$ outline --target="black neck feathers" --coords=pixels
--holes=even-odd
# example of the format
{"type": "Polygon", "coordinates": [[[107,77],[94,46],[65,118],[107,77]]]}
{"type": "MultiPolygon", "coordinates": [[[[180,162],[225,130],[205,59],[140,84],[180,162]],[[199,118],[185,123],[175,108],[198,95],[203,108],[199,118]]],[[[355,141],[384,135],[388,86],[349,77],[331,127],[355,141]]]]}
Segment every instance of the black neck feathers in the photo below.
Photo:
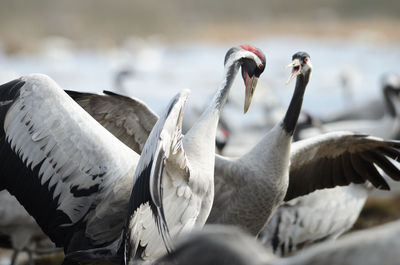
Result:
{"type": "Polygon", "coordinates": [[[299,116],[301,110],[303,99],[304,93],[309,80],[310,74],[310,72],[309,72],[305,74],[306,75],[301,74],[297,76],[295,90],[291,100],[290,104],[283,120],[282,126],[283,128],[288,134],[293,135],[299,116]]]}

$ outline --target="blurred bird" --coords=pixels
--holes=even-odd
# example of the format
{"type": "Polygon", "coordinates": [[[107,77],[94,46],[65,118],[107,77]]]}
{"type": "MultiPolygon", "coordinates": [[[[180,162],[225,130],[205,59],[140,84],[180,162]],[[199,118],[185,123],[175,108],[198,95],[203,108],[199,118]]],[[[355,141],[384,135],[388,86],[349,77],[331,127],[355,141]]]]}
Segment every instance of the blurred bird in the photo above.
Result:
{"type": "Polygon", "coordinates": [[[283,259],[273,264],[286,265],[302,265],[308,264],[312,265],[335,264],[368,265],[384,264],[387,265],[395,265],[399,264],[400,256],[400,221],[395,221],[390,223],[373,228],[351,233],[344,236],[335,241],[331,241],[319,244],[303,251],[296,255],[283,259]]]}
{"type": "Polygon", "coordinates": [[[217,129],[216,140],[215,140],[217,151],[220,154],[222,154],[225,147],[228,144],[230,136],[230,129],[228,125],[222,116],[219,121],[217,129]]]}
{"type": "Polygon", "coordinates": [[[126,80],[135,75],[135,73],[132,69],[128,68],[123,68],[116,72],[114,82],[114,86],[115,90],[122,94],[127,95],[129,95],[132,91],[129,90],[131,89],[126,88],[125,83],[126,80]]]}
{"type": "MultiPolygon", "coordinates": [[[[215,143],[216,147],[216,151],[221,154],[228,142],[230,137],[230,129],[226,121],[226,119],[224,113],[225,112],[221,112],[217,128],[215,143]]],[[[183,121],[182,128],[183,133],[186,134],[186,133],[200,116],[201,116],[203,110],[198,107],[193,107],[193,106],[190,108],[186,108],[183,121]]],[[[228,99],[227,102],[228,104],[228,99]]]]}
{"type": "Polygon", "coordinates": [[[49,253],[62,251],[60,249],[56,249],[54,245],[43,232],[32,217],[26,211],[15,198],[6,191],[0,191],[0,239],[0,247],[5,248],[10,248],[14,250],[11,260],[12,265],[17,264],[18,254],[22,251],[28,252],[28,263],[33,265],[33,254],[42,253],[49,253]]]}
{"type": "Polygon", "coordinates": [[[291,255],[299,250],[319,242],[336,239],[351,228],[357,220],[360,213],[365,203],[371,188],[369,184],[350,184],[349,186],[318,190],[311,193],[281,204],[266,226],[262,230],[258,237],[261,243],[275,254],[281,256],[291,255]]]}
{"type": "Polygon", "coordinates": [[[154,264],[161,265],[176,265],[191,264],[195,265],[218,264],[226,264],[241,265],[247,264],[256,265],[260,264],[267,265],[324,265],[328,264],[369,265],[383,264],[388,265],[398,265],[400,258],[400,220],[374,228],[352,233],[345,236],[336,241],[322,243],[305,250],[300,253],[287,258],[281,258],[273,256],[272,254],[261,249],[257,241],[253,240],[247,235],[233,227],[219,226],[208,228],[190,234],[177,246],[176,250],[170,253],[154,264]]]}
{"type": "Polygon", "coordinates": [[[353,106],[355,102],[354,92],[353,94],[352,88],[354,85],[359,73],[358,73],[357,69],[349,65],[347,65],[340,71],[339,76],[339,80],[341,84],[342,93],[344,102],[344,107],[353,106]]]}
{"type": "Polygon", "coordinates": [[[396,139],[400,132],[400,119],[398,115],[400,104],[400,77],[392,74],[387,74],[382,77],[382,91],[384,99],[383,101],[374,101],[358,107],[349,109],[344,112],[329,118],[319,118],[315,116],[298,125],[295,140],[303,139],[323,133],[327,132],[343,130],[348,130],[356,132],[369,134],[387,139],[396,139]]]}
{"type": "Polygon", "coordinates": [[[218,264],[223,265],[260,265],[265,264],[272,259],[274,259],[273,255],[265,251],[263,247],[254,240],[255,239],[237,228],[238,227],[218,225],[207,225],[201,230],[196,230],[183,236],[179,241],[176,247],[173,251],[156,261],[155,264],[160,265],[185,265],[189,264],[194,265],[218,264]]]}

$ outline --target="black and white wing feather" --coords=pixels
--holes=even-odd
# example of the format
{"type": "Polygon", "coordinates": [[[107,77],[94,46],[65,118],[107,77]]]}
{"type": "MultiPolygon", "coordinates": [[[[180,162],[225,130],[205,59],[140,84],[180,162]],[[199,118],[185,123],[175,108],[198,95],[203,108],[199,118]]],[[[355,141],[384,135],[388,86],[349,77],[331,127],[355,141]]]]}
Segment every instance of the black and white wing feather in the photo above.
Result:
{"type": "Polygon", "coordinates": [[[284,256],[290,255],[303,248],[319,242],[331,239],[335,239],[342,234],[350,229],[356,221],[363,207],[368,195],[368,189],[365,184],[351,184],[348,186],[342,186],[329,189],[317,190],[307,195],[296,198],[279,206],[279,207],[268,223],[263,229],[258,237],[265,247],[271,250],[275,255],[284,256]]]}
{"type": "Polygon", "coordinates": [[[79,244],[98,245],[112,241],[119,236],[127,210],[127,201],[123,196],[129,196],[130,189],[126,187],[131,185],[133,172],[139,158],[137,154],[121,142],[97,122],[67,95],[53,80],[44,75],[35,74],[23,77],[0,86],[0,189],[6,189],[13,194],[36,220],[46,234],[59,246],[66,246],[72,240],[79,244]],[[79,231],[79,236],[75,238],[74,233],[79,231]]]}
{"type": "Polygon", "coordinates": [[[109,131],[120,140],[136,152],[140,154],[147,139],[158,117],[146,104],[138,99],[121,95],[108,91],[103,91],[103,94],[86,93],[71,91],[66,91],[80,106],[109,131]]]}
{"type": "Polygon", "coordinates": [[[170,103],[166,111],[159,119],[151,132],[143,150],[135,175],[134,183],[129,204],[129,214],[125,243],[125,263],[130,265],[134,258],[147,259],[152,259],[163,254],[167,250],[171,250],[171,239],[185,227],[191,216],[191,192],[188,186],[190,174],[190,167],[183,149],[182,142],[183,136],[181,132],[183,109],[188,96],[188,90],[176,96],[170,103]]]}
{"type": "Polygon", "coordinates": [[[391,178],[395,180],[400,180],[400,171],[388,158],[397,160],[400,156],[400,141],[386,141],[380,138],[346,132],[334,132],[293,143],[290,160],[289,184],[285,199],[285,201],[307,194],[317,189],[330,188],[337,186],[347,185],[351,183],[363,183],[367,180],[373,184],[376,188],[390,190],[389,186],[377,168],[381,169],[391,178]]]}

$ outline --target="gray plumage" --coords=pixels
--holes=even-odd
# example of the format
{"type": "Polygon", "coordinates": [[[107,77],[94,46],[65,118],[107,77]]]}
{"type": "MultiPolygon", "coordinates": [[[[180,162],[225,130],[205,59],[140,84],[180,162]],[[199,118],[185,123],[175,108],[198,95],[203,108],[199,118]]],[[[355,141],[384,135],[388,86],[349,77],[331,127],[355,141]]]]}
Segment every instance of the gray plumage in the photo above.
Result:
{"type": "Polygon", "coordinates": [[[297,76],[295,92],[285,116],[281,122],[276,125],[248,152],[239,158],[233,159],[216,155],[215,170],[215,187],[217,191],[214,199],[213,207],[207,222],[213,223],[237,225],[255,236],[259,233],[277,207],[283,200],[288,187],[290,150],[292,136],[300,111],[304,93],[310,77],[312,69],[310,57],[307,53],[299,52],[292,56],[292,72],[290,80],[297,76]]]}
{"type": "Polygon", "coordinates": [[[335,239],[351,228],[356,221],[364,205],[368,195],[369,188],[364,184],[350,184],[349,186],[318,190],[307,195],[296,198],[281,205],[279,207],[268,223],[259,234],[258,239],[263,245],[277,255],[282,256],[290,255],[305,247],[327,240],[335,239]]]}
{"type": "Polygon", "coordinates": [[[383,178],[373,170],[365,174],[366,169],[371,170],[371,166],[378,160],[377,165],[389,173],[393,179],[399,179],[399,172],[384,156],[396,158],[398,154],[399,142],[386,142],[377,138],[359,135],[347,132],[331,133],[298,143],[293,144],[290,151],[291,135],[282,130],[282,124],[278,124],[272,131],[267,134],[253,150],[238,160],[216,156],[215,169],[215,186],[216,194],[209,222],[235,224],[250,231],[254,235],[258,234],[265,225],[269,217],[279,205],[286,194],[285,201],[309,193],[317,189],[332,187],[339,185],[347,185],[352,182],[359,183],[369,180],[376,186],[385,189],[389,188],[383,178]],[[321,178],[320,172],[325,172],[324,178],[321,178]],[[310,183],[306,187],[305,183],[310,183]]]}
{"type": "Polygon", "coordinates": [[[127,235],[128,239],[125,249],[125,262],[132,265],[136,257],[145,260],[153,260],[172,248],[170,241],[175,239],[184,231],[189,231],[194,228],[199,228],[203,226],[210,212],[214,195],[214,160],[216,131],[220,113],[225,103],[234,79],[240,67],[246,77],[245,79],[246,91],[249,87],[254,90],[256,82],[252,84],[249,80],[259,78],[256,72],[264,68],[264,58],[260,58],[256,51],[248,50],[242,47],[234,47],[226,53],[224,69],[224,77],[219,88],[216,92],[213,99],[193,126],[184,136],[182,132],[183,103],[187,96],[181,96],[177,103],[171,104],[166,113],[158,120],[145,144],[138,167],[135,173],[135,182],[130,202],[132,214],[130,216],[127,235]],[[150,189],[151,199],[136,195],[135,192],[143,192],[146,187],[150,189]],[[149,187],[144,181],[149,178],[149,187]],[[156,222],[152,221],[154,216],[156,217],[156,222]],[[147,170],[151,167],[150,174],[147,170]]]}
{"type": "Polygon", "coordinates": [[[305,250],[294,256],[286,259],[282,259],[274,264],[279,265],[322,265],[329,264],[352,265],[374,265],[378,264],[393,265],[398,265],[400,258],[400,221],[396,221],[381,226],[356,232],[346,235],[335,241],[326,242],[305,250]]]}
{"type": "MultiPolygon", "coordinates": [[[[214,167],[215,137],[219,116],[238,70],[241,68],[246,87],[245,108],[249,106],[257,81],[265,66],[265,57],[260,51],[249,45],[231,48],[226,54],[224,76],[220,86],[212,101],[195,124],[184,137],[177,128],[177,134],[164,134],[158,152],[150,151],[142,156],[149,164],[144,163],[137,171],[130,206],[130,218],[127,238],[130,246],[125,249],[125,262],[130,264],[136,259],[151,260],[162,254],[165,250],[162,244],[167,242],[160,240],[157,229],[154,229],[153,215],[161,217],[162,213],[155,214],[155,204],[157,208],[163,202],[166,214],[166,222],[171,228],[169,234],[174,235],[178,234],[183,230],[189,230],[193,227],[201,227],[205,222],[211,208],[214,194],[213,175],[214,167]],[[140,195],[141,191],[146,193],[146,189],[136,188],[139,192],[138,201],[134,197],[138,194],[135,190],[136,184],[143,187],[150,166],[156,165],[159,170],[150,172],[150,194],[140,195]],[[165,185],[152,185],[159,182],[151,179],[165,179],[165,185]],[[155,192],[162,186],[163,188],[163,196],[155,192]],[[150,163],[149,159],[153,156],[154,160],[150,163]],[[144,182],[138,182],[141,178],[144,182]]],[[[115,241],[110,248],[92,249],[68,255],[68,259],[76,260],[80,258],[97,258],[103,254],[119,255],[113,249],[120,244],[115,241]]],[[[88,97],[97,100],[111,100],[104,96],[98,96],[88,95],[88,97]]],[[[85,109],[90,113],[97,110],[86,105],[85,109]]],[[[109,129],[114,133],[119,129],[111,125],[109,129]]],[[[156,139],[152,139],[148,144],[155,144],[156,139]]],[[[166,230],[166,224],[157,227],[166,230]]],[[[160,231],[164,240],[165,231],[160,231]]],[[[143,113],[152,115],[150,111],[144,111],[143,113]]],[[[131,102],[123,101],[129,107],[131,102]]],[[[85,99],[79,95],[81,103],[85,99]]],[[[100,114],[100,123],[104,120],[100,114]]],[[[137,105],[133,108],[139,108],[143,106],[137,105]]],[[[171,127],[174,123],[165,125],[171,127]]],[[[179,127],[179,121],[175,126],[179,127]]],[[[142,145],[136,145],[140,149],[142,145]]]]}
{"type": "MultiPolygon", "coordinates": [[[[216,161],[215,178],[216,192],[213,208],[208,222],[234,224],[247,229],[256,236],[265,225],[271,215],[285,197],[285,201],[304,195],[321,188],[331,188],[337,185],[347,185],[351,183],[362,183],[368,180],[374,182],[375,187],[385,189],[390,188],[380,173],[376,170],[373,163],[380,167],[395,180],[400,180],[400,172],[385,156],[395,159],[399,154],[400,143],[393,141],[385,141],[381,139],[368,136],[362,136],[348,132],[335,132],[294,143],[289,154],[290,163],[287,167],[288,171],[288,186],[277,186],[270,178],[286,177],[273,171],[279,165],[274,158],[278,151],[262,153],[262,151],[255,153],[251,162],[254,169],[245,168],[240,164],[242,160],[231,160],[217,156],[216,161]],[[274,199],[275,194],[283,194],[280,200],[274,199]]],[[[266,143],[262,142],[256,147],[265,149],[266,143]]]]}
{"type": "Polygon", "coordinates": [[[387,157],[395,159],[399,156],[400,143],[395,141],[384,141],[378,138],[354,134],[349,132],[338,132],[326,134],[291,144],[292,134],[285,129],[294,127],[300,111],[303,94],[311,71],[309,56],[300,55],[301,61],[295,57],[293,64],[293,73],[297,73],[296,88],[290,105],[284,119],[265,135],[248,153],[237,159],[226,158],[216,155],[215,172],[215,187],[216,193],[212,210],[207,223],[216,223],[237,225],[256,236],[266,224],[273,213],[283,200],[288,201],[299,196],[305,195],[318,189],[347,185],[351,183],[362,183],[368,180],[377,188],[390,189],[380,172],[375,168],[374,164],[381,168],[395,180],[400,180],[400,171],[389,161],[387,157]]]}
{"type": "Polygon", "coordinates": [[[249,264],[280,265],[324,265],[328,264],[337,265],[374,265],[378,264],[393,265],[398,265],[400,258],[400,221],[396,221],[391,223],[374,228],[353,233],[344,236],[336,241],[327,242],[314,246],[288,258],[279,258],[262,249],[258,243],[247,235],[233,227],[222,227],[218,226],[191,234],[177,247],[175,251],[159,260],[156,264],[162,265],[183,264],[205,265],[208,264],[232,264],[236,265],[249,264]]]}
{"type": "Polygon", "coordinates": [[[121,141],[137,153],[141,153],[141,152],[149,134],[159,117],[141,101],[135,98],[132,98],[107,91],[105,91],[101,94],[87,93],[72,91],[66,91],[68,95],[74,99],[80,106],[109,131],[121,141]]]}
{"type": "Polygon", "coordinates": [[[254,238],[244,233],[236,227],[217,225],[207,225],[201,231],[197,230],[187,234],[180,239],[174,251],[163,257],[154,264],[160,265],[184,265],[188,264],[195,265],[217,264],[222,265],[260,265],[264,264],[271,259],[272,254],[266,253],[262,246],[258,244],[254,238]]]}

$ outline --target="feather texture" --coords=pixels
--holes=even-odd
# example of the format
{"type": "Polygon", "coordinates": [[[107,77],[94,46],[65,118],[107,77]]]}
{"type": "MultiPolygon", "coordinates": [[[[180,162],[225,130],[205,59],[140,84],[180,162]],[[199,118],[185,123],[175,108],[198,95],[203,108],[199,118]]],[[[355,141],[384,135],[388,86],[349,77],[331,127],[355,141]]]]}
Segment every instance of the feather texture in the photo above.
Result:
{"type": "Polygon", "coordinates": [[[400,156],[400,141],[385,141],[380,138],[346,132],[333,132],[294,143],[291,155],[290,173],[289,186],[286,194],[285,201],[307,194],[317,189],[327,188],[331,188],[338,185],[347,185],[351,183],[363,183],[368,180],[377,188],[389,190],[389,187],[381,173],[377,171],[375,165],[380,168],[394,180],[400,180],[400,171],[387,158],[398,159],[400,156]]]}
{"type": "Polygon", "coordinates": [[[201,200],[191,186],[190,166],[183,149],[181,128],[182,124],[183,108],[189,93],[184,92],[172,100],[164,114],[156,123],[145,145],[135,176],[135,182],[130,201],[130,212],[129,225],[127,229],[127,235],[125,259],[127,263],[133,262],[133,258],[138,255],[143,259],[153,258],[159,256],[167,250],[171,250],[171,239],[177,236],[184,230],[191,229],[195,224],[199,210],[199,204],[201,200]]]}
{"type": "Polygon", "coordinates": [[[352,184],[348,186],[329,189],[317,190],[307,195],[296,198],[279,206],[276,212],[266,226],[257,237],[265,246],[279,256],[286,256],[312,244],[331,239],[335,239],[342,234],[351,228],[356,221],[368,196],[368,188],[363,184],[352,184]]]}
{"type": "MultiPolygon", "coordinates": [[[[52,80],[47,76],[35,74],[23,77],[15,82],[23,83],[12,98],[12,104],[1,106],[3,128],[1,146],[3,159],[0,163],[3,170],[0,177],[2,185],[14,194],[44,230],[58,246],[67,246],[72,234],[83,226],[83,236],[89,239],[89,245],[103,244],[115,240],[122,228],[123,222],[122,216],[127,212],[127,200],[121,200],[121,193],[128,197],[129,191],[124,188],[132,182],[132,175],[139,157],[98,123],[78,105],[52,80]],[[104,212],[104,201],[107,205],[108,210],[104,212]]],[[[5,100],[12,89],[13,83],[0,86],[0,99],[5,100]]]]}
{"type": "Polygon", "coordinates": [[[103,94],[86,93],[71,91],[66,91],[68,95],[72,97],[79,105],[110,132],[134,151],[140,154],[149,134],[158,118],[157,114],[148,108],[147,105],[138,99],[124,96],[108,91],[104,91],[103,94]]]}

